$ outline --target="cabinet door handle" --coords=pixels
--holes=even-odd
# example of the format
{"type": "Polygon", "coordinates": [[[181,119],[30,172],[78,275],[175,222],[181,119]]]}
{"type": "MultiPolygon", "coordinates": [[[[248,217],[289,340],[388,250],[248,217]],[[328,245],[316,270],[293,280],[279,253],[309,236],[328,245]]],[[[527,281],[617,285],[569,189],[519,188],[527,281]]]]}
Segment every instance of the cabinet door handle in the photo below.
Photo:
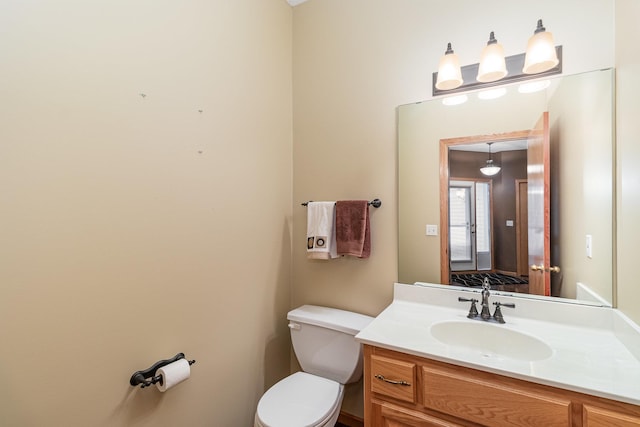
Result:
{"type": "Polygon", "coordinates": [[[412,385],[410,383],[403,380],[392,380],[385,378],[383,375],[377,374],[374,377],[385,382],[396,385],[408,386],[412,385]]]}

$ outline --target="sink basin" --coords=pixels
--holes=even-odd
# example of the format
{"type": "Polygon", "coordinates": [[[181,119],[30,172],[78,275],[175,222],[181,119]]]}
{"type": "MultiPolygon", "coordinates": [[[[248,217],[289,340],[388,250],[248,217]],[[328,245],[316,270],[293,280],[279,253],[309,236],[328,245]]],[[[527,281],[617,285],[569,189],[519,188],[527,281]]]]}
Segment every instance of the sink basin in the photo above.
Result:
{"type": "Polygon", "coordinates": [[[536,337],[527,334],[512,330],[500,325],[472,320],[467,321],[445,321],[436,323],[431,326],[430,332],[433,337],[444,344],[481,352],[484,357],[506,357],[526,361],[536,361],[546,359],[552,355],[551,347],[536,337]]]}

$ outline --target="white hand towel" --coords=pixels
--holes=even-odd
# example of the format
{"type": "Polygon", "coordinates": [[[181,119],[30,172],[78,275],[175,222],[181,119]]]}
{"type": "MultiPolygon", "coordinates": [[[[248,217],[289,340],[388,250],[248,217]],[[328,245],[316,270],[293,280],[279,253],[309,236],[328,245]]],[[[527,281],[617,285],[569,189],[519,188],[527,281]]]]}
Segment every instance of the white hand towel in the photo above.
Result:
{"type": "Polygon", "coordinates": [[[337,258],[335,226],[335,202],[309,202],[307,206],[307,256],[311,259],[326,259],[337,258]]]}

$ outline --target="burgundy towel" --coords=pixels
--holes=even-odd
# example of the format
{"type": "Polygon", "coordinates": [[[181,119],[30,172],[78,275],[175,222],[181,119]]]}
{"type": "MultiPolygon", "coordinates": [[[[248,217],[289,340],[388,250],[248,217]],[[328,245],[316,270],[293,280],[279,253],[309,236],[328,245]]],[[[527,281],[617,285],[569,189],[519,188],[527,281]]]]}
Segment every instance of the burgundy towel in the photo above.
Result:
{"type": "Polygon", "coordinates": [[[336,201],[336,237],[337,251],[338,255],[349,255],[361,258],[368,258],[371,250],[370,237],[369,208],[367,200],[336,201]]]}

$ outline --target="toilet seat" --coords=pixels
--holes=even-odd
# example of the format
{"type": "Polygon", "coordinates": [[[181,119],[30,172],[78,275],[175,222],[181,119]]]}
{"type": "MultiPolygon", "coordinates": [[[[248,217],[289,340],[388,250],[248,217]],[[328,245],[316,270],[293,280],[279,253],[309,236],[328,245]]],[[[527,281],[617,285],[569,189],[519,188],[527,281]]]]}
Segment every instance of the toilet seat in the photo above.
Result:
{"type": "Polygon", "coordinates": [[[323,426],[339,411],[342,401],[344,386],[335,381],[302,372],[297,372],[282,380],[269,389],[260,400],[258,406],[256,414],[256,425],[264,427],[310,427],[323,426]]]}

